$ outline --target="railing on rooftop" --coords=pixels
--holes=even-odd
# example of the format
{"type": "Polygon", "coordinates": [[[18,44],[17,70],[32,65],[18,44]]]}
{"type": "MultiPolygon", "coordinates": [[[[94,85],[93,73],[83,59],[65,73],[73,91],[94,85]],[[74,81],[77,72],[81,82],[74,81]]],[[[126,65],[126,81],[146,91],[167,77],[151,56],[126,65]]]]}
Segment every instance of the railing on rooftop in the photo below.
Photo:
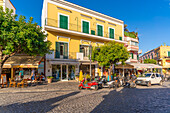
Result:
{"type": "MultiPolygon", "coordinates": [[[[95,29],[91,28],[91,25],[89,31],[84,32],[82,29],[83,29],[82,25],[80,25],[81,22],[80,21],[76,22],[76,21],[74,22],[78,24],[70,23],[68,23],[68,28],[66,25],[66,28],[64,28],[60,27],[60,25],[59,20],[48,18],[46,18],[45,21],[45,25],[54,27],[58,28],[67,29],[68,30],[80,32],[93,35],[104,37],[113,39],[122,40],[124,40],[121,38],[123,37],[115,33],[113,37],[110,37],[109,33],[109,29],[106,30],[108,31],[103,31],[103,33],[102,34],[98,34],[97,29],[95,29]]],[[[94,25],[97,23],[92,24],[94,25]]],[[[106,29],[104,28],[103,28],[104,30],[106,29]]],[[[65,24],[64,22],[63,24],[65,24]]]]}

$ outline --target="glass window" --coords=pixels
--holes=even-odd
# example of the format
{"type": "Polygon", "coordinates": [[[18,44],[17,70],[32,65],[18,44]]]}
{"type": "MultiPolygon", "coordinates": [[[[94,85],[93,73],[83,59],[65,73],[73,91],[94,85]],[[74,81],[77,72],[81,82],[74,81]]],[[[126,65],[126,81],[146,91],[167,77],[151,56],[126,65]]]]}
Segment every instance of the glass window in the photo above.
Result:
{"type": "Polygon", "coordinates": [[[63,55],[64,47],[64,45],[62,44],[60,44],[60,55],[63,55]]]}
{"type": "Polygon", "coordinates": [[[68,43],[60,42],[56,42],[56,47],[55,54],[55,58],[60,58],[60,56],[63,56],[64,59],[68,59],[68,43]]]}

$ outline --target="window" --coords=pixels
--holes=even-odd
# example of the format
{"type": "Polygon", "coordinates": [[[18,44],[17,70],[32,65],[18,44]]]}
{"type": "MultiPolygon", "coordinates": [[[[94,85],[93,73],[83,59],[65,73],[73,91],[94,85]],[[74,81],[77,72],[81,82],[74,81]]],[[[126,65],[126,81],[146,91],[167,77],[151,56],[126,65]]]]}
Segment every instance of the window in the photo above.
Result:
{"type": "Polygon", "coordinates": [[[97,25],[97,35],[99,36],[103,36],[103,26],[101,25],[97,25]]]}
{"type": "Polygon", "coordinates": [[[59,24],[60,22],[59,27],[64,29],[68,29],[68,16],[60,15],[60,20],[59,24]]]}
{"type": "Polygon", "coordinates": [[[89,28],[90,30],[89,26],[89,22],[83,21],[82,20],[82,24],[83,28],[82,26],[82,32],[85,33],[89,34],[89,28]]]}
{"type": "Polygon", "coordinates": [[[113,28],[109,28],[109,38],[115,39],[114,38],[114,29],[113,28]]]}
{"type": "Polygon", "coordinates": [[[137,55],[137,60],[139,60],[139,55],[137,55]]]}
{"type": "Polygon", "coordinates": [[[84,57],[89,57],[90,53],[90,47],[87,45],[80,45],[80,52],[83,53],[84,57]]]}
{"type": "Polygon", "coordinates": [[[150,59],[150,55],[148,55],[148,59],[150,59]]]}
{"type": "Polygon", "coordinates": [[[170,57],[170,51],[168,51],[168,57],[170,57]]]}
{"type": "Polygon", "coordinates": [[[55,58],[61,58],[68,59],[68,43],[60,42],[56,42],[55,56],[55,58]]]}
{"type": "Polygon", "coordinates": [[[131,53],[131,58],[134,59],[134,55],[135,54],[131,53]]]}
{"type": "Polygon", "coordinates": [[[157,59],[159,55],[157,51],[157,59]]]}
{"type": "Polygon", "coordinates": [[[153,60],[153,53],[151,55],[153,60]]]}
{"type": "Polygon", "coordinates": [[[131,45],[136,46],[138,46],[138,42],[131,41],[131,45]]]}
{"type": "Polygon", "coordinates": [[[65,54],[63,53],[64,51],[64,45],[62,44],[60,44],[60,55],[61,55],[65,54]]]}

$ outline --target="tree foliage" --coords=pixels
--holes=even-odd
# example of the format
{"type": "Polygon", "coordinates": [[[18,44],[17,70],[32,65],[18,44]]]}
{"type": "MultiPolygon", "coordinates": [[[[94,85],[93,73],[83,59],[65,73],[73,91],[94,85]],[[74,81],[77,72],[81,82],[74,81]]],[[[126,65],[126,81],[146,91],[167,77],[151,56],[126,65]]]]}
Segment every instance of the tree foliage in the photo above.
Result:
{"type": "Polygon", "coordinates": [[[18,20],[19,21],[16,21],[17,15],[13,15],[13,10],[9,10],[8,7],[4,12],[2,7],[1,6],[0,11],[0,72],[1,70],[3,65],[8,58],[16,54],[23,53],[30,55],[44,55],[47,53],[49,53],[51,42],[47,41],[44,41],[47,35],[41,30],[43,29],[36,24],[38,23],[33,23],[33,18],[31,17],[27,22],[25,16],[20,16],[18,20]]]}
{"type": "Polygon", "coordinates": [[[146,64],[157,64],[157,61],[154,59],[145,59],[144,62],[146,64]]]}
{"type": "Polygon", "coordinates": [[[129,52],[127,50],[124,46],[125,45],[114,42],[110,42],[108,43],[104,43],[106,44],[100,47],[95,47],[92,53],[92,60],[94,61],[98,61],[99,65],[102,66],[109,66],[113,64],[117,65],[115,64],[119,62],[120,62],[124,63],[127,59],[128,61],[129,56],[129,52]]]}

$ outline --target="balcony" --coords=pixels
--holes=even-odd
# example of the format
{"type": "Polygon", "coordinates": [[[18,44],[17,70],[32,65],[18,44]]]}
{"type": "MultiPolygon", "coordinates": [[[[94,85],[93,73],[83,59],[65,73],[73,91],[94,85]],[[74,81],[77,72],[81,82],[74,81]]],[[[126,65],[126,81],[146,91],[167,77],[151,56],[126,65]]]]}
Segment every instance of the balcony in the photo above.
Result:
{"type": "Polygon", "coordinates": [[[65,55],[57,55],[58,56],[60,57],[56,58],[56,54],[55,55],[56,52],[55,51],[51,51],[51,54],[47,54],[46,57],[47,59],[51,59],[55,60],[53,59],[62,60],[89,60],[89,57],[85,57],[84,54],[85,53],[77,52],[70,52],[65,55]]]}
{"type": "MultiPolygon", "coordinates": [[[[78,21],[77,20],[77,24],[71,23],[68,23],[68,28],[60,28],[59,25],[59,21],[55,19],[46,18],[45,21],[45,30],[50,31],[61,33],[77,36],[79,36],[92,39],[96,39],[104,41],[114,41],[122,43],[128,43],[124,41],[123,40],[122,36],[118,35],[119,34],[114,34],[114,38],[110,38],[109,33],[109,31],[105,32],[102,33],[102,35],[97,33],[97,30],[95,29],[88,29],[90,30],[86,33],[85,34],[82,30],[82,26],[78,24],[82,22],[78,21]]],[[[97,23],[93,24],[94,25],[97,23]]],[[[74,22],[76,23],[76,21],[74,22]]]]}

